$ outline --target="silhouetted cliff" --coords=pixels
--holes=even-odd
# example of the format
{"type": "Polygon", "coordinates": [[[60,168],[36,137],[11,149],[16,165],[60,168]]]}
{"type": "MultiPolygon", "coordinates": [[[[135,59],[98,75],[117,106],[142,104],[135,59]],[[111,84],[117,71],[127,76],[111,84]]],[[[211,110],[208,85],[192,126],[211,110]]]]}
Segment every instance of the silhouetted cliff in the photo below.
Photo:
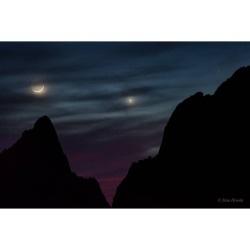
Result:
{"type": "Polygon", "coordinates": [[[249,86],[250,82],[250,67],[244,67],[236,71],[233,76],[223,83],[213,95],[204,95],[200,92],[188,98],[178,105],[172,115],[165,129],[159,153],[155,158],[133,163],[127,175],[118,187],[113,202],[113,207],[177,207],[181,208],[200,207],[250,207],[250,184],[248,174],[250,165],[248,144],[250,140],[250,124],[249,120],[250,102],[249,86]]]}
{"type": "Polygon", "coordinates": [[[33,129],[24,132],[22,136],[11,148],[3,151],[0,155],[0,207],[19,208],[72,208],[91,207],[95,208],[100,207],[109,207],[97,181],[93,178],[87,179],[76,176],[70,169],[68,161],[61,147],[54,127],[48,117],[44,116],[36,122],[33,129]]]}

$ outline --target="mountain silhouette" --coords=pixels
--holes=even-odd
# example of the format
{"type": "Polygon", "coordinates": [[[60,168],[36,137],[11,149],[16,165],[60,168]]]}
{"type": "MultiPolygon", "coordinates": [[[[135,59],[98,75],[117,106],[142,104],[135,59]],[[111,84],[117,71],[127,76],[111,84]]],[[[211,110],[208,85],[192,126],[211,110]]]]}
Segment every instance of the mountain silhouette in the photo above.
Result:
{"type": "Polygon", "coordinates": [[[250,162],[248,145],[250,140],[250,124],[249,119],[250,95],[249,91],[250,79],[250,66],[239,69],[227,80],[220,85],[213,95],[205,95],[199,92],[185,100],[176,107],[165,128],[163,137],[159,152],[156,157],[133,163],[127,174],[118,187],[113,200],[113,207],[131,208],[227,208],[250,207],[250,191],[249,170],[250,162]]]}
{"type": "Polygon", "coordinates": [[[78,176],[71,171],[67,158],[63,151],[54,127],[50,119],[46,116],[39,118],[34,125],[34,128],[23,132],[22,137],[10,148],[3,151],[0,155],[0,207],[5,208],[100,208],[105,208],[109,206],[103,194],[97,181],[92,178],[87,179],[78,176]]]}

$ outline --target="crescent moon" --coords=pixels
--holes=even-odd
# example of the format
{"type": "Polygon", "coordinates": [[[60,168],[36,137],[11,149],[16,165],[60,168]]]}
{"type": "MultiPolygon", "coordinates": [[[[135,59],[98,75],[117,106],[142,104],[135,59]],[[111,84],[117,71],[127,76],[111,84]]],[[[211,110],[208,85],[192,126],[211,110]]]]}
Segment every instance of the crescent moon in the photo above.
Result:
{"type": "Polygon", "coordinates": [[[44,84],[41,89],[37,90],[34,90],[32,87],[32,91],[36,93],[41,93],[44,89],[44,84]]]}

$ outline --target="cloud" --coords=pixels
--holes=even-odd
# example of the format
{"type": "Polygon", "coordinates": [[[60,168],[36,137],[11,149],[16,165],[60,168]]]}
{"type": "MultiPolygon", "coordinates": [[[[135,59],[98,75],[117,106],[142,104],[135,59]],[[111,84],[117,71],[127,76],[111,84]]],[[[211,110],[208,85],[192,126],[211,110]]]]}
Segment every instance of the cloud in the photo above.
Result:
{"type": "Polygon", "coordinates": [[[152,43],[148,42],[134,42],[132,43],[119,43],[116,49],[116,54],[119,55],[125,56],[130,58],[139,57],[145,57],[150,56],[150,57],[164,53],[174,50],[183,45],[182,43],[170,42],[166,43],[162,42],[156,42],[152,43]]]}

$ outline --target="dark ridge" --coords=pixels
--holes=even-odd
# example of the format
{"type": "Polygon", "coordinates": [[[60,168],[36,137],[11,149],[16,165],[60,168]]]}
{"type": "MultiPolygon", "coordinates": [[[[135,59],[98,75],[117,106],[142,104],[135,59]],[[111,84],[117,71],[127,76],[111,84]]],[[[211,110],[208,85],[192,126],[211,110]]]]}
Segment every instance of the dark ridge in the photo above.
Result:
{"type": "Polygon", "coordinates": [[[88,179],[76,176],[71,170],[67,158],[62,149],[55,129],[50,119],[46,115],[37,120],[33,129],[25,131],[22,136],[11,148],[3,151],[0,155],[0,207],[4,208],[87,208],[109,207],[97,181],[92,178],[88,179]]]}
{"type": "Polygon", "coordinates": [[[231,77],[220,85],[217,89],[214,95],[217,97],[222,96],[222,98],[228,97],[228,98],[232,97],[233,98],[238,97],[236,98],[243,97],[243,95],[246,99],[249,95],[249,88],[250,70],[250,66],[246,66],[248,67],[242,67],[235,72],[231,77]],[[237,84],[234,83],[237,81],[237,84]]]}
{"type": "Polygon", "coordinates": [[[113,207],[148,208],[152,207],[157,208],[231,208],[250,207],[250,185],[248,175],[250,163],[248,146],[250,139],[249,129],[250,125],[249,114],[250,100],[249,96],[250,72],[250,66],[239,69],[227,80],[221,84],[213,95],[204,95],[200,92],[188,98],[178,105],[172,115],[165,129],[159,153],[155,158],[133,163],[127,175],[118,187],[113,200],[113,207]]]}
{"type": "Polygon", "coordinates": [[[44,116],[40,118],[35,122],[33,130],[39,135],[42,135],[48,137],[53,137],[57,139],[57,134],[55,129],[49,117],[45,116],[44,116]]]}

